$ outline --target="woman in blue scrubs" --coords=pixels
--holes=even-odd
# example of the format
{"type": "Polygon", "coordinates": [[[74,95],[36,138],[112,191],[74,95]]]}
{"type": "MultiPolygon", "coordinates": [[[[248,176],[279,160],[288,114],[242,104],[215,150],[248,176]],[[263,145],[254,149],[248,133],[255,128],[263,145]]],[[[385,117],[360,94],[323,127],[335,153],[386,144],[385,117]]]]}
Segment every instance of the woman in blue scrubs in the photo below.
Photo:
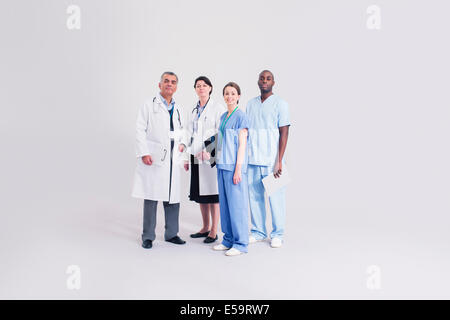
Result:
{"type": "Polygon", "coordinates": [[[248,252],[248,243],[249,239],[248,230],[248,194],[247,171],[248,156],[247,153],[247,142],[249,123],[247,116],[243,111],[239,109],[238,104],[241,92],[240,88],[236,83],[230,82],[224,87],[223,92],[224,99],[227,105],[228,112],[226,112],[222,115],[219,128],[219,137],[217,161],[217,168],[220,210],[221,226],[224,235],[222,243],[213,247],[214,250],[221,251],[226,251],[226,256],[234,256],[248,252]]]}

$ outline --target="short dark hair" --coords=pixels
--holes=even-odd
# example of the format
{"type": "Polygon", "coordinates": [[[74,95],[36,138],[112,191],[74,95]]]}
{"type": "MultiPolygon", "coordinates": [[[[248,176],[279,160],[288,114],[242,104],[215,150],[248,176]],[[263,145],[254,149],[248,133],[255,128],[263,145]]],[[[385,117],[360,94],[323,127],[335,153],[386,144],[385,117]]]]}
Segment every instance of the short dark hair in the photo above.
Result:
{"type": "Polygon", "coordinates": [[[228,87],[232,87],[236,89],[239,96],[240,94],[241,96],[241,91],[239,85],[237,83],[233,82],[230,82],[226,84],[223,89],[223,96],[225,92],[225,89],[228,87]]]}
{"type": "Polygon", "coordinates": [[[211,95],[213,90],[213,86],[210,80],[205,76],[201,76],[197,78],[194,83],[194,88],[195,88],[198,81],[204,81],[207,85],[211,87],[211,91],[210,91],[209,95],[211,95]]]}
{"type": "Polygon", "coordinates": [[[266,72],[270,73],[272,77],[272,80],[274,80],[274,74],[269,70],[266,69],[262,71],[259,73],[259,76],[262,76],[260,75],[266,72]]]}

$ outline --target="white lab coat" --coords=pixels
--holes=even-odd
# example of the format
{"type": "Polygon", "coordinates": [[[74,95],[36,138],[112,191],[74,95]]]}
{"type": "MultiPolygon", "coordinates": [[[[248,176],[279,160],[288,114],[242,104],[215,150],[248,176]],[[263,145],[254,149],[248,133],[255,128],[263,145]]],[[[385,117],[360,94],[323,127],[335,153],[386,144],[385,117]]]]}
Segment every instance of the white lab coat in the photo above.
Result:
{"type": "Polygon", "coordinates": [[[169,203],[180,203],[180,164],[178,147],[182,136],[181,132],[183,128],[180,115],[181,113],[175,102],[173,113],[173,118],[174,132],[170,132],[170,117],[169,112],[158,94],[153,99],[147,100],[140,109],[137,117],[136,134],[136,148],[137,164],[135,172],[134,183],[132,194],[133,197],[158,201],[169,201],[169,203]],[[173,159],[170,198],[169,197],[170,163],[171,137],[174,137],[173,159]],[[142,158],[145,155],[150,155],[153,161],[153,165],[147,165],[143,163],[142,158]]]}
{"type": "MultiPolygon", "coordinates": [[[[198,119],[198,129],[196,134],[194,131],[194,120],[198,115],[198,109],[194,108],[189,114],[189,118],[187,124],[187,130],[183,142],[187,147],[187,153],[195,156],[195,155],[204,150],[204,141],[212,136],[217,134],[220,126],[220,118],[227,109],[219,103],[215,103],[211,98],[198,119]]],[[[209,161],[197,160],[199,165],[199,195],[211,195],[218,194],[217,173],[216,165],[212,169],[209,161]]]]}

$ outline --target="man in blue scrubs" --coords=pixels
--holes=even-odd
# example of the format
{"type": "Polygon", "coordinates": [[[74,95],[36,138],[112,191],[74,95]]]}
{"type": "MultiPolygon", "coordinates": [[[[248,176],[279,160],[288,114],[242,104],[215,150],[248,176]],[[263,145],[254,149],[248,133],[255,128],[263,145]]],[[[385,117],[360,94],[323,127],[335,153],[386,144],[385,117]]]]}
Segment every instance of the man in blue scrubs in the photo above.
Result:
{"type": "MultiPolygon", "coordinates": [[[[275,83],[273,73],[267,69],[259,73],[258,85],[260,89],[261,95],[250,100],[247,105],[246,112],[251,124],[249,131],[249,154],[247,174],[248,174],[249,200],[252,226],[249,239],[250,243],[265,240],[268,236],[266,228],[266,212],[262,179],[270,174],[274,174],[275,178],[281,177],[284,162],[283,158],[287,143],[290,123],[289,116],[289,105],[277,95],[273,94],[272,89],[275,83]]],[[[285,199],[286,187],[283,187],[269,197],[272,216],[272,223],[273,229],[270,235],[272,248],[278,248],[282,246],[285,226],[286,206],[285,199]]]]}

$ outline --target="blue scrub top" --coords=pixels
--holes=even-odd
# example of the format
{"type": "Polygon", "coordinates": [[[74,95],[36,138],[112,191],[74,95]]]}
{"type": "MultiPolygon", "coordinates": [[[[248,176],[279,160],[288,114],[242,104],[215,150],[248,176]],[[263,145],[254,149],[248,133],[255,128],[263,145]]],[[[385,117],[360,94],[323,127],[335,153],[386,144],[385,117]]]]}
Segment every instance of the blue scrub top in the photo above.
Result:
{"type": "Polygon", "coordinates": [[[289,107],[287,103],[277,95],[273,94],[262,103],[260,96],[254,98],[249,101],[246,108],[246,113],[251,124],[249,131],[249,143],[248,150],[249,156],[248,163],[252,165],[266,166],[272,170],[277,158],[279,143],[279,127],[290,125],[289,112],[289,107]]]}
{"type": "MultiPolygon", "coordinates": [[[[237,158],[239,143],[239,133],[241,129],[249,129],[249,121],[247,116],[243,111],[238,108],[231,116],[228,120],[224,128],[224,134],[220,129],[219,131],[218,148],[217,146],[218,154],[216,160],[218,170],[219,169],[230,171],[234,171],[237,158]]],[[[241,169],[242,174],[247,172],[248,156],[248,148],[246,147],[244,159],[241,169]]],[[[219,128],[223,128],[221,127],[227,116],[228,112],[225,112],[220,119],[220,124],[219,128]]]]}

